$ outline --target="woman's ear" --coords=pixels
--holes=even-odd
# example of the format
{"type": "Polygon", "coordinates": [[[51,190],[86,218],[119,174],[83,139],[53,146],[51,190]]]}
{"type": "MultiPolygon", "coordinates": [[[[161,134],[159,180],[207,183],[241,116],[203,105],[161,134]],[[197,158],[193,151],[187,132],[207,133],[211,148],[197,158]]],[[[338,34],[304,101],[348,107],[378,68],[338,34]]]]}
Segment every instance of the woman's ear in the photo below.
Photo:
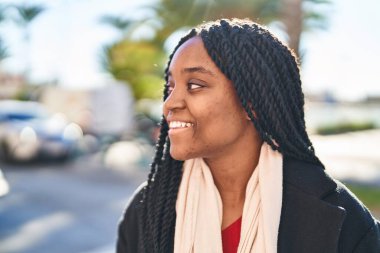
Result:
{"type": "Polygon", "coordinates": [[[251,119],[247,112],[245,112],[245,116],[248,121],[251,121],[251,119]]]}
{"type": "MultiPolygon", "coordinates": [[[[250,110],[253,115],[255,119],[257,119],[257,115],[253,108],[251,103],[248,103],[250,110]]],[[[251,121],[252,120],[247,112],[245,110],[246,119],[251,121]]]]}

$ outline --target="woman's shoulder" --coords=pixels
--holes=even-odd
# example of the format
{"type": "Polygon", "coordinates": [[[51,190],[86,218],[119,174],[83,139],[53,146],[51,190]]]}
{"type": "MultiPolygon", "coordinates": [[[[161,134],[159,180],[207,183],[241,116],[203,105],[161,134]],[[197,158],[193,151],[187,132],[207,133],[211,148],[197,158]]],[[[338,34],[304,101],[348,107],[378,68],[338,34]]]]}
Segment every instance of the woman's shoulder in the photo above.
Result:
{"type": "Polygon", "coordinates": [[[290,168],[284,168],[284,176],[285,184],[291,185],[296,191],[305,193],[308,196],[313,196],[332,205],[342,208],[345,212],[345,219],[351,221],[351,218],[356,221],[361,216],[360,222],[366,224],[366,227],[373,225],[374,220],[367,208],[344,184],[330,175],[325,169],[323,165],[314,164],[292,159],[287,160],[285,167],[289,166],[290,168]]]}
{"type": "Polygon", "coordinates": [[[372,215],[365,205],[342,183],[334,178],[337,185],[336,191],[323,199],[327,202],[342,207],[345,211],[345,219],[342,228],[340,237],[342,241],[348,242],[340,245],[342,252],[346,252],[346,246],[351,245],[355,251],[353,252],[380,252],[380,223],[372,215]]]}
{"type": "Polygon", "coordinates": [[[373,218],[363,203],[341,182],[333,177],[325,170],[324,165],[310,163],[291,158],[284,159],[284,183],[286,188],[290,188],[289,191],[294,192],[302,192],[308,196],[313,196],[332,205],[342,207],[346,212],[346,219],[350,219],[352,215],[356,217],[361,216],[372,225],[373,218]]]}
{"type": "MultiPolygon", "coordinates": [[[[337,242],[339,241],[339,252],[376,252],[380,252],[380,226],[365,206],[344,184],[330,176],[323,166],[287,157],[284,161],[284,199],[283,205],[287,207],[283,211],[282,217],[284,223],[283,230],[288,232],[289,226],[293,227],[299,225],[299,230],[303,230],[306,225],[313,230],[315,235],[318,233],[314,231],[331,232],[329,237],[332,245],[334,245],[332,238],[337,242]],[[365,246],[365,251],[360,248],[365,246]],[[357,251],[353,251],[353,249],[360,249],[357,251]]],[[[327,243],[326,240],[322,243],[327,243]]]]}
{"type": "Polygon", "coordinates": [[[143,190],[147,183],[145,182],[139,186],[132,195],[129,200],[124,210],[124,212],[119,222],[118,228],[117,249],[117,253],[134,252],[138,252],[139,230],[140,227],[138,214],[139,210],[138,210],[140,202],[142,197],[143,190]]]}
{"type": "Polygon", "coordinates": [[[127,204],[126,205],[124,213],[124,216],[130,213],[133,213],[138,206],[142,197],[143,191],[145,187],[147,184],[147,182],[144,182],[138,186],[131,196],[127,204]]]}

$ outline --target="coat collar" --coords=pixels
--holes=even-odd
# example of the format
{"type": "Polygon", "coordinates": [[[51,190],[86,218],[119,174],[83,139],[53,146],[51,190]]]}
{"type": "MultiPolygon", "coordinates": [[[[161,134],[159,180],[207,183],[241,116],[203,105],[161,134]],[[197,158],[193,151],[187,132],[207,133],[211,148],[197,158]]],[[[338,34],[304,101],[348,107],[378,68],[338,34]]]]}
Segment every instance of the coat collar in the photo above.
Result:
{"type": "Polygon", "coordinates": [[[345,210],[341,207],[326,202],[323,198],[336,191],[337,185],[331,177],[326,174],[323,167],[321,166],[291,158],[284,157],[283,166],[283,202],[279,232],[278,247],[278,252],[295,252],[299,253],[326,252],[337,252],[340,232],[345,216],[345,210]]]}
{"type": "Polygon", "coordinates": [[[296,187],[307,194],[312,195],[319,198],[322,198],[332,192],[337,188],[337,184],[334,181],[325,171],[323,166],[308,162],[303,161],[288,157],[284,157],[283,164],[284,176],[284,184],[288,184],[292,185],[296,187]]]}

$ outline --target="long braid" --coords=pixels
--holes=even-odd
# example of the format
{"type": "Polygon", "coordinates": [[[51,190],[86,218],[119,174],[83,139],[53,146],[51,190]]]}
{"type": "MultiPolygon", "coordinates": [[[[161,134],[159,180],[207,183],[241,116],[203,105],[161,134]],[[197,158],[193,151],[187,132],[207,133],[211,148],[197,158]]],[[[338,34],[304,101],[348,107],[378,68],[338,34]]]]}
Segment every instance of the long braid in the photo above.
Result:
{"type": "MultiPolygon", "coordinates": [[[[264,28],[250,21],[235,19],[231,20],[220,20],[203,24],[192,30],[181,39],[170,56],[165,71],[165,80],[168,81],[168,69],[175,53],[182,44],[194,36],[200,36],[210,57],[226,77],[231,80],[242,105],[263,140],[269,144],[274,150],[278,150],[285,155],[321,164],[315,154],[314,149],[306,131],[304,116],[304,96],[302,90],[297,59],[285,45],[264,28]]],[[[170,141],[168,137],[168,124],[163,116],[161,123],[161,131],[156,147],[156,153],[152,163],[146,186],[143,191],[139,215],[141,220],[139,245],[141,252],[173,252],[176,215],[175,206],[182,173],[183,162],[175,160],[170,156],[170,141]]],[[[168,96],[168,89],[165,85],[164,92],[164,101],[168,96]]]]}
{"type": "Polygon", "coordinates": [[[292,51],[276,38],[267,31],[266,36],[256,36],[256,40],[257,44],[262,44],[268,48],[272,42],[278,45],[279,52],[271,50],[266,50],[264,53],[264,58],[269,60],[267,61],[271,69],[277,70],[272,72],[276,80],[280,80],[278,83],[281,88],[281,91],[286,92],[285,97],[293,99],[287,99],[291,111],[295,114],[294,122],[298,134],[302,135],[302,139],[306,142],[307,147],[314,152],[314,149],[305,130],[304,109],[303,111],[304,101],[304,95],[302,91],[301,82],[299,72],[299,67],[297,58],[292,51]],[[298,110],[297,108],[302,108],[302,110],[298,110]],[[286,80],[285,82],[281,80],[286,80]]]}
{"type": "Polygon", "coordinates": [[[290,51],[265,29],[246,20],[220,20],[210,25],[204,26],[201,30],[200,35],[210,56],[223,73],[232,81],[242,104],[248,113],[253,108],[257,115],[258,119],[250,117],[255,125],[261,125],[257,129],[261,137],[270,144],[272,148],[280,150],[284,154],[304,160],[320,163],[319,159],[315,156],[313,147],[307,135],[304,119],[303,104],[303,93],[300,85],[298,65],[290,51]],[[293,60],[293,64],[288,64],[289,69],[282,72],[276,67],[284,65],[291,60],[293,60]],[[280,145],[273,145],[273,141],[267,141],[268,137],[280,145]],[[291,80],[298,79],[296,86],[291,80]],[[283,53],[286,48],[287,53],[283,53]],[[271,57],[266,57],[269,53],[271,57]]]}
{"type": "MultiPolygon", "coordinates": [[[[276,132],[277,134],[277,141],[281,143],[287,143],[289,149],[296,153],[298,148],[286,139],[290,136],[294,137],[298,134],[293,125],[294,121],[291,117],[292,115],[287,113],[287,104],[276,86],[283,83],[275,79],[276,75],[272,74],[273,72],[267,62],[270,62],[263,57],[262,51],[270,51],[266,48],[261,48],[260,52],[255,44],[243,42],[251,42],[250,38],[244,40],[245,34],[241,32],[241,29],[237,29],[233,26],[231,35],[232,37],[234,30],[237,35],[234,39],[230,39],[231,42],[235,42],[237,48],[242,48],[242,50],[234,50],[241,53],[240,57],[246,55],[244,60],[249,63],[253,61],[250,59],[255,59],[256,64],[249,64],[257,67],[259,73],[264,73],[261,75],[255,75],[252,78],[250,69],[245,69],[246,72],[249,73],[248,78],[252,80],[255,76],[256,78],[254,84],[262,84],[258,86],[262,89],[262,96],[268,95],[267,103],[263,107],[269,110],[266,111],[273,111],[277,115],[285,118],[281,121],[287,125],[284,127],[278,124],[280,122],[268,122],[271,118],[266,116],[266,114],[260,116],[263,122],[267,126],[263,127],[267,129],[273,134],[276,139],[276,132]],[[272,124],[275,131],[270,131],[272,124]],[[286,130],[290,131],[290,134],[284,131],[286,130]],[[261,77],[264,77],[264,81],[261,77]],[[243,39],[238,39],[242,37],[243,39]]],[[[262,36],[256,36],[251,40],[256,41],[258,37],[264,37],[262,36]]],[[[299,142],[299,146],[305,146],[305,143],[299,142]]],[[[295,138],[296,141],[300,141],[300,138],[295,138]]],[[[246,84],[241,86],[246,87],[246,84]]]]}
{"type": "MultiPolygon", "coordinates": [[[[162,240],[167,240],[173,232],[175,222],[175,218],[173,220],[173,209],[170,209],[175,202],[182,173],[181,168],[183,163],[173,160],[169,154],[170,144],[168,140],[168,125],[164,117],[162,117],[160,135],[156,145],[156,153],[152,163],[146,186],[144,187],[142,197],[140,201],[141,207],[140,217],[139,238],[139,247],[141,252],[171,252],[164,249],[173,247],[171,243],[163,243],[162,240]]],[[[180,41],[170,56],[165,72],[165,80],[168,81],[168,68],[175,52],[182,44],[190,38],[196,35],[196,31],[193,29],[184,37],[180,41]]],[[[168,88],[165,84],[163,97],[165,101],[168,94],[168,88]]],[[[174,215],[175,216],[175,208],[174,215]]]]}
{"type": "Polygon", "coordinates": [[[268,61],[272,69],[277,69],[272,73],[279,76],[276,80],[286,80],[286,82],[278,82],[281,86],[282,91],[286,92],[288,98],[293,98],[288,100],[293,106],[292,111],[296,113],[297,117],[294,121],[297,125],[297,129],[299,133],[303,136],[303,139],[307,142],[308,148],[314,152],[314,149],[310,140],[305,130],[304,108],[304,95],[302,91],[300,76],[299,71],[299,65],[298,60],[293,51],[286,46],[279,40],[268,31],[266,31],[265,37],[257,36],[258,43],[267,43],[270,41],[278,45],[278,50],[275,52],[268,50],[267,49],[265,57],[272,59],[268,61]],[[292,90],[286,87],[292,84],[292,90]],[[301,110],[297,110],[297,108],[302,108],[301,110]]]}
{"type": "Polygon", "coordinates": [[[142,250],[144,253],[145,247],[149,249],[149,244],[153,242],[151,240],[147,241],[143,240],[143,238],[150,238],[149,230],[154,226],[153,219],[145,219],[145,217],[149,217],[151,215],[147,212],[151,211],[154,204],[154,196],[152,196],[155,191],[154,190],[155,184],[157,177],[156,173],[162,162],[162,158],[163,154],[164,146],[167,138],[168,126],[165,120],[162,118],[161,125],[161,131],[156,147],[156,152],[154,160],[151,166],[151,170],[148,176],[147,184],[144,189],[141,201],[145,206],[145,208],[143,208],[141,213],[142,217],[141,221],[143,221],[143,228],[139,230],[140,234],[140,241],[139,245],[144,248],[142,250]]]}
{"type": "Polygon", "coordinates": [[[172,162],[172,171],[169,184],[168,185],[168,189],[166,201],[163,212],[164,213],[163,220],[165,221],[162,225],[162,237],[160,243],[162,251],[160,252],[173,252],[174,246],[174,235],[175,229],[176,213],[175,208],[178,192],[179,187],[179,183],[182,177],[182,168],[183,162],[174,160],[172,162]]]}
{"type": "MultiPolygon", "coordinates": [[[[247,76],[244,81],[239,79],[245,79],[240,74],[241,70],[245,68],[246,73],[251,73],[246,69],[245,65],[255,66],[254,62],[251,61],[252,57],[247,57],[249,54],[249,52],[239,54],[239,50],[230,50],[231,46],[230,42],[236,39],[237,36],[234,36],[234,32],[240,32],[236,29],[230,29],[230,27],[225,25],[227,22],[221,22],[221,26],[228,32],[226,33],[231,33],[231,38],[227,38],[222,39],[218,38],[218,42],[220,42],[220,47],[217,51],[223,51],[226,55],[237,54],[239,55],[232,58],[245,59],[232,62],[228,62],[227,65],[233,65],[234,67],[232,70],[226,69],[225,64],[220,67],[222,71],[226,74],[226,76],[232,79],[238,94],[249,94],[248,98],[250,98],[254,108],[259,108],[253,104],[260,99],[254,99],[260,91],[262,96],[270,95],[270,94],[265,84],[261,84],[263,87],[263,89],[255,90],[257,91],[252,93],[250,92],[257,87],[253,85],[252,89],[247,89],[247,85],[237,85],[243,83],[247,83],[252,82],[258,84],[262,82],[262,80],[254,81],[259,76],[247,76]]],[[[260,123],[253,121],[253,122],[258,130],[261,129],[261,124],[267,129],[273,125],[265,122],[265,118],[261,117],[260,123]]],[[[208,48],[210,55],[217,64],[221,62],[220,58],[217,54],[213,53],[216,50],[213,48],[208,48]]],[[[272,141],[267,134],[266,134],[261,137],[266,141],[275,149],[280,149],[275,146],[272,141]]],[[[249,112],[250,111],[249,106],[244,96],[240,96],[243,107],[249,112]]],[[[211,47],[216,46],[206,42],[208,36],[203,37],[201,33],[202,38],[205,42],[206,45],[211,47]]],[[[265,107],[270,110],[273,105],[266,103],[265,107]]],[[[245,45],[240,45],[236,46],[244,51],[245,45]]],[[[241,41],[235,41],[237,45],[241,41]]],[[[261,112],[256,111],[257,115],[261,112]]],[[[218,35],[223,33],[219,31],[218,35]]],[[[277,131],[269,131],[275,133],[277,131]]],[[[218,36],[216,33],[214,37],[218,36]]],[[[249,116],[253,119],[252,115],[249,116]]],[[[257,72],[263,72],[261,70],[257,72]]],[[[264,131],[261,131],[262,134],[264,131]]],[[[265,101],[267,102],[269,99],[265,101]]]]}
{"type": "Polygon", "coordinates": [[[279,82],[283,91],[287,93],[287,97],[293,98],[288,101],[292,107],[293,111],[297,114],[297,118],[294,123],[297,123],[297,129],[300,134],[302,134],[304,139],[307,140],[307,145],[313,150],[314,150],[306,132],[302,130],[305,127],[304,110],[299,110],[293,109],[298,107],[303,109],[304,103],[304,95],[302,91],[300,78],[299,71],[299,67],[297,58],[292,51],[291,51],[276,38],[272,34],[270,39],[265,39],[261,36],[257,36],[257,43],[267,43],[271,40],[278,44],[279,48],[280,54],[267,50],[264,58],[271,59],[267,62],[271,65],[271,69],[277,69],[272,73],[277,76],[277,80],[288,80],[285,82],[279,82]],[[285,86],[285,84],[293,86],[293,89],[290,89],[285,86]],[[284,58],[285,64],[282,63],[284,58]]]}

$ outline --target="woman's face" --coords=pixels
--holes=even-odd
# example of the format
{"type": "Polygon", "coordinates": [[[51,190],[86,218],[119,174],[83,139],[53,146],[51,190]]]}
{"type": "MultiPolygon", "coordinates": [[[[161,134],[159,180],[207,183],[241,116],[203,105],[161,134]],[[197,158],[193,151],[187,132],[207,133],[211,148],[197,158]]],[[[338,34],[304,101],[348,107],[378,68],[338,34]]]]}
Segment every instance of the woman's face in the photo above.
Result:
{"type": "Polygon", "coordinates": [[[171,144],[170,151],[172,157],[177,160],[185,160],[196,157],[211,158],[225,153],[244,137],[247,130],[254,127],[240,103],[232,84],[217,67],[209,56],[200,37],[194,37],[183,44],[176,52],[169,67],[169,75],[168,82],[170,94],[164,103],[164,115],[169,125],[169,136],[171,144]]]}

